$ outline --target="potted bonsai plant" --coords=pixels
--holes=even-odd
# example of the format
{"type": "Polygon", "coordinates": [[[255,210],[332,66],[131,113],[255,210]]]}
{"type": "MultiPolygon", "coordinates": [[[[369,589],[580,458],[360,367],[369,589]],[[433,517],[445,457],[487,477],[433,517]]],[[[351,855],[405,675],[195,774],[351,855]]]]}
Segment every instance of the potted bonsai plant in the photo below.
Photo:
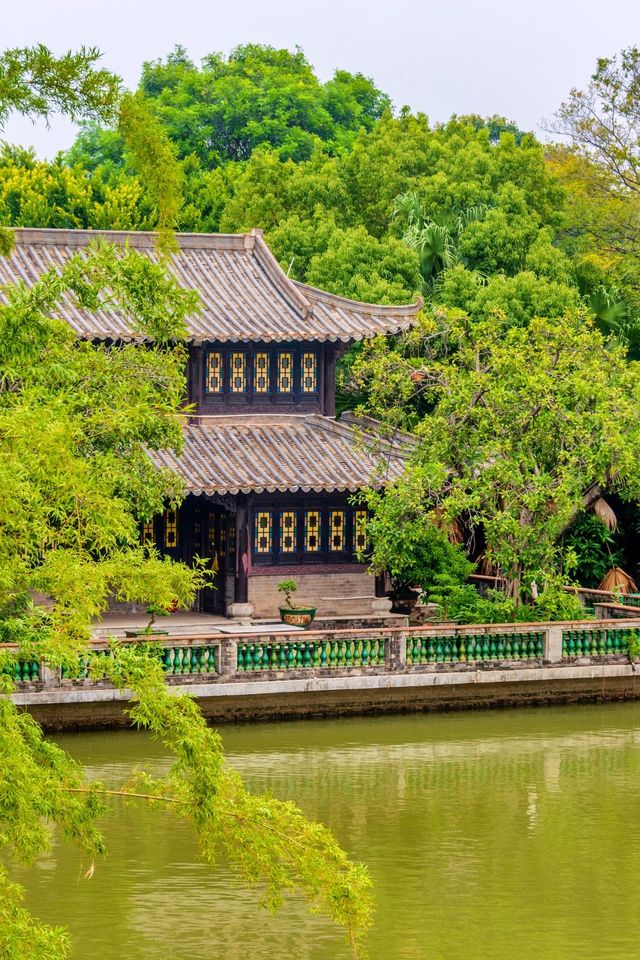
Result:
{"type": "Polygon", "coordinates": [[[150,617],[149,621],[144,628],[136,630],[125,630],[125,637],[133,637],[165,635],[168,636],[168,631],[155,628],[156,616],[167,616],[176,608],[172,606],[168,607],[157,604],[150,604],[145,610],[150,617]]]}
{"type": "Polygon", "coordinates": [[[316,607],[298,606],[294,606],[291,600],[291,595],[297,591],[297,584],[295,579],[288,579],[280,582],[278,586],[278,591],[285,594],[285,606],[279,609],[281,621],[288,624],[303,627],[307,627],[313,622],[316,611],[316,607]]]}

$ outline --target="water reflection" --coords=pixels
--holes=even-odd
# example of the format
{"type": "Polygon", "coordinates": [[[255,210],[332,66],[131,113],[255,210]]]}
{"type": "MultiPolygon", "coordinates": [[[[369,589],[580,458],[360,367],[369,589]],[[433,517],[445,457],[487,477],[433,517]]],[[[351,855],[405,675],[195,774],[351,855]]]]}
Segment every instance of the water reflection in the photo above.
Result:
{"type": "MultiPolygon", "coordinates": [[[[328,823],[353,856],[368,863],[376,881],[377,923],[371,942],[372,960],[529,960],[545,958],[636,960],[640,921],[636,887],[640,874],[640,821],[638,810],[640,707],[623,705],[582,708],[306,722],[225,728],[223,734],[229,757],[254,787],[297,800],[309,815],[328,823]]],[[[82,881],[82,865],[74,851],[56,838],[52,854],[42,859],[28,881],[30,903],[42,918],[67,924],[74,938],[74,957],[195,960],[210,958],[267,960],[338,960],[349,955],[331,924],[308,916],[297,901],[274,917],[255,911],[260,892],[239,887],[223,862],[215,872],[198,863],[190,830],[164,810],[148,810],[118,802],[107,833],[109,855],[90,882],[82,881]]],[[[139,733],[83,734],[61,738],[66,748],[89,765],[92,774],[112,784],[126,780],[136,765],[159,773],[169,762],[158,746],[139,733]]]]}

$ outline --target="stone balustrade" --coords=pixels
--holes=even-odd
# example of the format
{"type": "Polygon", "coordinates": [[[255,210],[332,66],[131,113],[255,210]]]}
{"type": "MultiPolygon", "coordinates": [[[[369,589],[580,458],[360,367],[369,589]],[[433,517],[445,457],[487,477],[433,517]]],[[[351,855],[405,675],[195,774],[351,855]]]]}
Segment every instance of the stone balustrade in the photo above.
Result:
{"type": "MultiPolygon", "coordinates": [[[[275,627],[262,633],[180,637],[150,636],[143,639],[156,645],[169,684],[245,681],[264,677],[339,676],[469,669],[499,670],[585,661],[597,662],[628,657],[629,640],[640,637],[640,618],[619,620],[552,623],[401,627],[368,629],[310,630],[294,634],[281,632],[275,627]]],[[[85,686],[108,686],[108,682],[100,678],[99,658],[111,655],[107,641],[92,642],[86,656],[81,659],[78,670],[53,670],[33,659],[15,662],[14,675],[20,686],[38,689],[85,686]]],[[[117,641],[122,645],[141,642],[135,638],[117,641]]],[[[18,649],[6,643],[4,650],[18,649]]]]}

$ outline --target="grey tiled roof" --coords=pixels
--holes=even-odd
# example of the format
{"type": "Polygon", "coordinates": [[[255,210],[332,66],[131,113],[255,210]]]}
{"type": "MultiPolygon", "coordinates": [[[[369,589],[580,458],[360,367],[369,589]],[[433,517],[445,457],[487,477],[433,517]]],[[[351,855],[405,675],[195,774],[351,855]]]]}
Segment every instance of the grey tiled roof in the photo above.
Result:
{"type": "MultiPolygon", "coordinates": [[[[181,286],[198,290],[202,303],[201,313],[188,319],[189,340],[196,343],[205,341],[302,340],[349,342],[378,334],[392,334],[411,326],[422,303],[399,306],[368,305],[337,296],[291,280],[282,269],[264,241],[259,230],[246,234],[182,234],[177,237],[181,252],[172,256],[171,265],[181,286]]],[[[131,246],[155,257],[155,234],[141,232],[66,230],[22,228],[15,231],[15,248],[7,258],[0,257],[0,287],[21,280],[31,284],[47,269],[62,266],[69,257],[99,237],[109,242],[131,246]]],[[[80,337],[91,339],[137,339],[127,317],[108,309],[92,312],[80,309],[69,298],[64,302],[62,314],[80,337]]]]}
{"type": "Polygon", "coordinates": [[[235,494],[239,492],[314,491],[354,491],[368,484],[380,486],[398,477],[402,471],[408,455],[409,438],[374,445],[372,435],[359,427],[356,421],[342,422],[316,414],[312,415],[280,415],[276,418],[268,415],[200,417],[197,423],[184,427],[185,445],[180,457],[169,451],[153,452],[152,459],[159,465],[168,467],[185,477],[189,492],[196,494],[235,494]]]}

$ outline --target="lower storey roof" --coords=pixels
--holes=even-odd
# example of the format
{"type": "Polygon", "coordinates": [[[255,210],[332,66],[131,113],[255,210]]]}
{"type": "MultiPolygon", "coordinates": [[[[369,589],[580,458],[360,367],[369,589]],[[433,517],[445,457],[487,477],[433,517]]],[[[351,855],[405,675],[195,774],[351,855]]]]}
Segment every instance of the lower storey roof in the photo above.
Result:
{"type": "Polygon", "coordinates": [[[160,466],[169,467],[184,477],[189,492],[196,495],[278,492],[312,492],[355,491],[368,485],[382,486],[398,478],[404,468],[408,454],[404,440],[377,441],[369,425],[360,425],[354,420],[337,421],[319,414],[305,415],[276,415],[203,416],[184,427],[184,448],[180,456],[170,451],[154,451],[151,458],[160,466]]]}

